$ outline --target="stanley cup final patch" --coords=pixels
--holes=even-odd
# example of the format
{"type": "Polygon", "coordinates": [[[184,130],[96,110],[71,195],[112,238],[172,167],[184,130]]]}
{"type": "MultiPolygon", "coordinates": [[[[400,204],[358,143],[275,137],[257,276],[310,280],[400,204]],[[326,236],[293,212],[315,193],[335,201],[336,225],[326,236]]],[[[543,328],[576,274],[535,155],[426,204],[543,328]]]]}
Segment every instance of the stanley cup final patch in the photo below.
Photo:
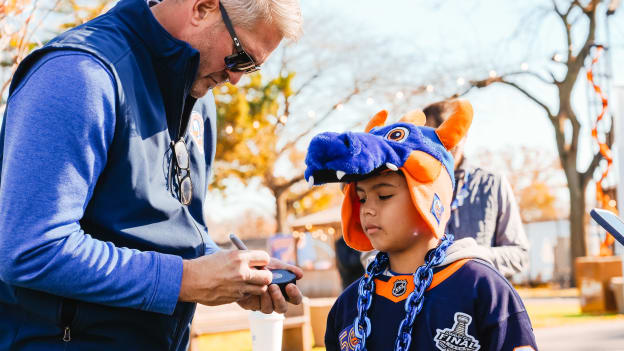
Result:
{"type": "Polygon", "coordinates": [[[193,140],[202,154],[204,153],[204,122],[202,118],[201,114],[196,111],[193,111],[190,117],[189,132],[193,140]]]}
{"type": "Polygon", "coordinates": [[[472,317],[466,313],[456,312],[454,316],[454,324],[452,328],[440,329],[436,329],[436,335],[434,338],[437,348],[442,351],[476,351],[480,349],[480,345],[477,339],[468,334],[468,327],[472,321],[472,317]]]}

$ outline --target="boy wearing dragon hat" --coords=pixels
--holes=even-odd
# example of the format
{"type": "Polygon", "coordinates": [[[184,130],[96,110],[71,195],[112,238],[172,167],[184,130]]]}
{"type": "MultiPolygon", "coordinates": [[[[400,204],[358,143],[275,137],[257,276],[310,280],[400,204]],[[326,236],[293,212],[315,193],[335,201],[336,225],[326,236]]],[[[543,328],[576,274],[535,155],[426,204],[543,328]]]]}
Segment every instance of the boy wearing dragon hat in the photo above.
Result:
{"type": "Polygon", "coordinates": [[[454,100],[454,114],[438,128],[425,127],[425,115],[420,111],[413,111],[394,124],[384,126],[388,113],[382,110],[370,120],[365,133],[322,133],[311,141],[306,161],[306,179],[316,185],[332,182],[346,182],[345,197],[342,208],[342,225],[345,242],[354,249],[362,251],[376,249],[380,252],[366,270],[366,274],[342,293],[329,313],[325,338],[326,350],[433,350],[452,351],[503,350],[528,351],[537,349],[530,321],[520,297],[507,280],[495,270],[481,248],[472,241],[459,240],[453,244],[453,236],[443,233],[449,218],[454,183],[452,149],[466,134],[472,119],[472,107],[467,101],[454,100]],[[446,252],[450,245],[456,246],[447,257],[446,252]]]}

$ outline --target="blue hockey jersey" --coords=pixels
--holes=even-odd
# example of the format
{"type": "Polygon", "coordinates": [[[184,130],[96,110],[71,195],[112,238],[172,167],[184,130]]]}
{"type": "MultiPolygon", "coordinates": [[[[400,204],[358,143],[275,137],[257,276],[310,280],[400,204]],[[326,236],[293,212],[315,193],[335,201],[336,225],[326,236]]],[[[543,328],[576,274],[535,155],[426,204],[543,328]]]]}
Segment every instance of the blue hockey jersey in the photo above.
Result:
{"type": "MultiPolygon", "coordinates": [[[[433,281],[425,294],[423,308],[416,318],[412,332],[411,350],[471,351],[496,350],[533,351],[537,349],[530,320],[521,299],[508,281],[489,264],[479,259],[462,258],[450,263],[445,261],[443,266],[434,267],[433,281]]],[[[399,325],[405,316],[405,301],[414,289],[413,274],[399,274],[389,271],[375,280],[375,291],[372,304],[368,312],[372,327],[370,335],[366,340],[366,347],[368,351],[383,350],[393,350],[397,338],[399,325]]],[[[333,306],[328,317],[325,341],[327,351],[339,350],[344,351],[354,350],[358,340],[355,336],[353,324],[357,315],[358,279],[343,292],[333,306]]]]}

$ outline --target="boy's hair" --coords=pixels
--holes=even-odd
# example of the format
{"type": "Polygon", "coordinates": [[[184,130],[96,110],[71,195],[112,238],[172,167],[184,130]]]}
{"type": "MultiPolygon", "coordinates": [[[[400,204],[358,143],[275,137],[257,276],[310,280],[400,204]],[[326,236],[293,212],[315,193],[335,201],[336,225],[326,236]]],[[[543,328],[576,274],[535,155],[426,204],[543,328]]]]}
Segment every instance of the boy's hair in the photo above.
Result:
{"type": "Polygon", "coordinates": [[[465,136],[472,120],[472,106],[465,100],[451,100],[450,117],[436,129],[425,126],[425,116],[422,111],[412,111],[395,124],[384,126],[387,115],[386,111],[379,112],[369,122],[364,133],[347,132],[342,134],[328,132],[315,136],[311,142],[306,159],[305,177],[312,184],[321,184],[331,182],[347,182],[342,209],[342,226],[345,242],[354,249],[362,251],[373,250],[372,246],[362,229],[359,217],[359,202],[353,182],[363,179],[386,169],[395,171],[401,170],[406,180],[415,209],[437,238],[442,236],[450,214],[450,205],[454,185],[453,158],[449,151],[465,136]]]}
{"type": "Polygon", "coordinates": [[[454,108],[452,100],[443,100],[431,104],[425,107],[423,111],[426,117],[426,126],[434,128],[438,127],[452,115],[454,108]]]}

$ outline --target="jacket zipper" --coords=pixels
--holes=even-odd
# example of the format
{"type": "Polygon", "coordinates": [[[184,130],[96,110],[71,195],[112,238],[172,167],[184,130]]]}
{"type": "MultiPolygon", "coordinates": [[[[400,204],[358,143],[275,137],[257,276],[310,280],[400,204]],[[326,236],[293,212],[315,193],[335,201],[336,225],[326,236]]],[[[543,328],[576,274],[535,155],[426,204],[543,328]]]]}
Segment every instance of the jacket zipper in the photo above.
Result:
{"type": "Polygon", "coordinates": [[[71,331],[69,326],[66,326],[64,330],[63,340],[64,342],[68,342],[71,341],[71,331]]]}
{"type": "MultiPolygon", "coordinates": [[[[177,140],[183,138],[186,134],[188,128],[190,116],[193,110],[193,108],[197,99],[191,97],[188,93],[188,88],[185,92],[185,96],[180,117],[180,124],[178,128],[177,140]]],[[[185,318],[188,312],[186,308],[182,307],[181,319],[174,331],[173,338],[173,343],[172,347],[178,346],[180,339],[182,330],[188,323],[185,318]]],[[[202,255],[205,254],[205,243],[202,235],[194,220],[191,221],[196,233],[200,236],[202,244],[202,255]]],[[[185,70],[185,75],[187,75],[188,67],[185,70]]],[[[186,207],[185,211],[190,211],[186,207]]],[[[192,217],[189,212],[189,216],[192,217]]]]}
{"type": "Polygon", "coordinates": [[[61,303],[61,324],[63,328],[63,334],[62,341],[66,342],[66,343],[71,341],[71,324],[75,316],[77,309],[77,301],[70,299],[63,299],[61,303]]]}

